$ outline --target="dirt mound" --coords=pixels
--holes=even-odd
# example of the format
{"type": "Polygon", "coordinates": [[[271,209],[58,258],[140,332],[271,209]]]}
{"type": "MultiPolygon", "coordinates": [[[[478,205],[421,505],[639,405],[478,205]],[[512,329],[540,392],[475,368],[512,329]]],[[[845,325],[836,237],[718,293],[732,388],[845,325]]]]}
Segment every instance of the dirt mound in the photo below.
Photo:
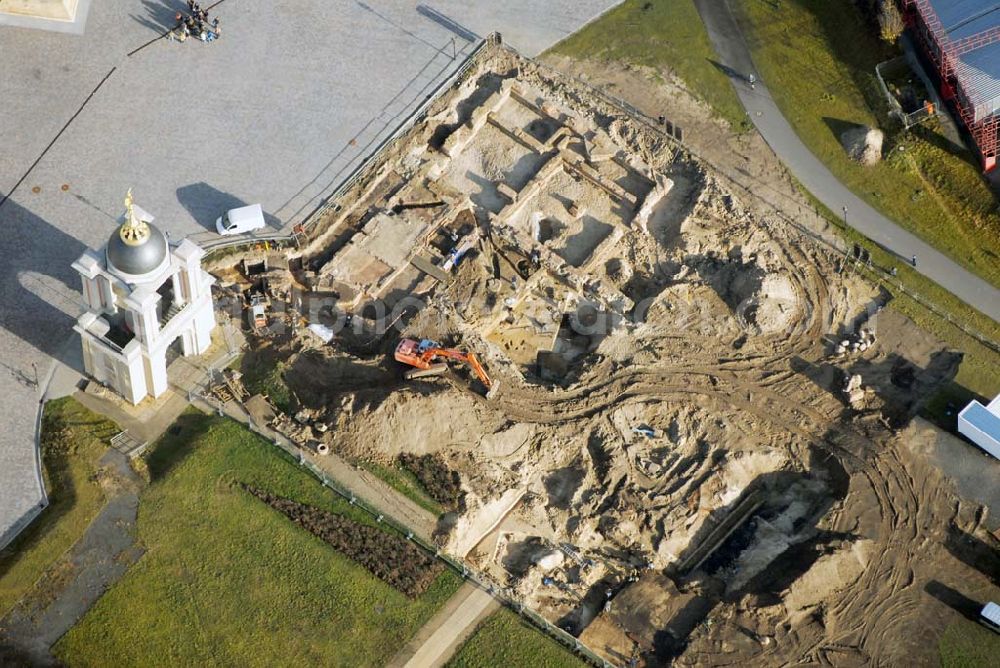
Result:
{"type": "Polygon", "coordinates": [[[841,143],[848,155],[851,159],[864,165],[872,165],[881,161],[884,138],[884,133],[880,130],[866,126],[860,126],[847,130],[841,134],[841,143]]]}
{"type": "Polygon", "coordinates": [[[800,308],[798,294],[792,281],[787,275],[771,274],[764,277],[758,288],[743,301],[744,307],[741,313],[741,318],[749,328],[763,334],[786,331],[798,315],[800,308]]]}
{"type": "Polygon", "coordinates": [[[703,277],[730,308],[742,327],[757,335],[786,331],[800,315],[801,306],[798,293],[791,278],[784,272],[770,272],[755,261],[741,263],[737,260],[725,261],[713,256],[697,264],[699,275],[703,277]]]}
{"type": "MultiPolygon", "coordinates": [[[[445,380],[434,379],[424,382],[419,381],[390,395],[383,395],[383,400],[376,406],[363,406],[344,416],[340,423],[340,442],[346,455],[385,461],[404,453],[420,455],[439,452],[449,448],[462,448],[477,441],[480,436],[493,430],[503,418],[483,407],[481,400],[470,392],[450,388],[445,380]]],[[[465,381],[456,379],[457,384],[465,381]]]]}
{"type": "MultiPolygon", "coordinates": [[[[884,639],[913,637],[905,625],[926,608],[910,566],[927,558],[922,574],[952,572],[954,564],[926,547],[946,516],[972,524],[937,479],[897,455],[894,432],[955,375],[960,356],[917,334],[908,319],[882,314],[877,344],[835,354],[837,344],[868,326],[888,298],[842,262],[844,255],[788,222],[815,218],[778,165],[762,165],[760,139],[747,137],[717,148],[751,184],[746,192],[651,128],[574,83],[501,51],[461,83],[457,99],[445,100],[395,148],[388,168],[358,186],[332,224],[329,240],[365,216],[378,216],[395,236],[372,246],[372,257],[312,248],[325,263],[365,280],[371,294],[419,294],[426,306],[393,324],[403,336],[432,339],[476,352],[499,388],[485,399],[457,359],[443,375],[405,382],[392,356],[395,332],[374,351],[335,340],[320,354],[302,354],[285,374],[339,453],[386,463],[403,456],[445,500],[464,490],[461,508],[442,517],[435,535],[443,549],[489,573],[529,606],[574,633],[596,634],[588,643],[616,662],[624,656],[687,665],[822,663],[906,663],[908,647],[884,639]],[[481,235],[472,245],[452,224],[459,207],[477,220],[481,235]],[[863,405],[845,402],[843,381],[856,375],[866,389],[863,405]],[[430,191],[441,200],[413,210],[398,209],[400,201],[425,202],[430,191]],[[411,259],[395,252],[400,246],[419,254],[411,259]],[[465,248],[460,265],[444,271],[465,248]]],[[[647,108],[674,108],[668,98],[647,108]]]]}

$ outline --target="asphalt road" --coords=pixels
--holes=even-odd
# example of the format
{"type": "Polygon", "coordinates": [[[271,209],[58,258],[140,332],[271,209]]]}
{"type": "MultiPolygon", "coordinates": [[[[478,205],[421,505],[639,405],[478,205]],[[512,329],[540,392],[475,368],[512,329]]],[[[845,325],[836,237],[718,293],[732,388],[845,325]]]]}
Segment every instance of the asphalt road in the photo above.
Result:
{"type": "Polygon", "coordinates": [[[749,50],[725,0],[694,0],[721,64],[729,69],[735,90],[756,128],[789,170],[811,193],[832,211],[842,214],[845,206],[847,224],[899,257],[901,263],[909,263],[914,255],[917,259],[917,270],[981,312],[1000,322],[1000,291],[881,214],[855,195],[834,176],[800,140],[775,103],[760,76],[752,89],[745,78],[752,72],[756,73],[749,50]]]}
{"type": "Polygon", "coordinates": [[[532,56],[614,4],[617,0],[436,0],[430,5],[408,0],[295,0],[222,0],[210,12],[221,19],[222,39],[208,45],[192,39],[182,44],[160,38],[184,3],[180,0],[104,0],[92,3],[82,36],[0,26],[0,259],[0,401],[0,542],[41,503],[42,489],[35,457],[34,436],[40,389],[55,356],[65,350],[78,309],[79,281],[69,266],[88,247],[100,247],[112,233],[125,191],[132,186],[136,200],[173,239],[207,232],[220,212],[243,203],[261,203],[274,229],[302,220],[401,119],[454,70],[479,37],[498,30],[511,45],[532,56]]]}
{"type": "Polygon", "coordinates": [[[422,627],[393,660],[388,664],[387,668],[438,668],[446,664],[460,647],[475,631],[478,624],[501,607],[492,595],[467,581],[437,614],[422,627]]]}

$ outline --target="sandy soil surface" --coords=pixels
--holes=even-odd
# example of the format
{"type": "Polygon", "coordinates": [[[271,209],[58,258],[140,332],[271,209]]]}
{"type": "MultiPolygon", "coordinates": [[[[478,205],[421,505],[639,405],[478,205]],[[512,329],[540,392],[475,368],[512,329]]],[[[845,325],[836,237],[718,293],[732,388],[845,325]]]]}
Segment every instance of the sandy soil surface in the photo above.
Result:
{"type": "MultiPolygon", "coordinates": [[[[296,406],[281,425],[306,447],[320,440],[345,457],[389,463],[402,453],[434,453],[462,478],[463,504],[438,521],[439,544],[504,582],[517,597],[615,662],[691,665],[818,663],[839,665],[931,663],[953,591],[979,600],[997,596],[981,508],[960,498],[949,481],[911,448],[913,418],[939,386],[953,378],[962,358],[897,314],[881,310],[888,297],[845,268],[842,255],[775,215],[771,203],[814,232],[830,233],[801,203],[772,156],[752,137],[734,137],[679,87],[650,87],[646,73],[595,66],[588,79],[609,79],[637,105],[669,110],[703,159],[689,153],[579,85],[500,49],[429,112],[428,119],[378,164],[302,254],[302,270],[269,272],[273,297],[297,307],[286,323],[257,337],[245,361],[280,360],[296,406]],[[493,380],[490,393],[458,363],[446,374],[406,382],[392,352],[400,337],[427,338],[479,355],[493,380]],[[374,302],[404,285],[424,306],[401,310],[388,333],[377,332],[374,302]],[[467,258],[443,277],[408,275],[414,254],[439,267],[472,234],[467,258]],[[336,308],[350,308],[354,323],[326,342],[298,325],[337,323],[336,308]],[[335,291],[326,310],[311,308],[312,285],[335,291]],[[750,191],[725,177],[744,178],[750,191]]],[[[225,282],[243,290],[254,280],[230,269],[225,282]]]]}

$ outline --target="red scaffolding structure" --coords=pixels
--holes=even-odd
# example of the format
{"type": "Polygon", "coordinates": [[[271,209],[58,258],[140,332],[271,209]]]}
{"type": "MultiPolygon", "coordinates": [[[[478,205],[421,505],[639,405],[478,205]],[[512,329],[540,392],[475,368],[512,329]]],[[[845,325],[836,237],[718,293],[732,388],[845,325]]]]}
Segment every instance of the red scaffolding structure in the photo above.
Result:
{"type": "Polygon", "coordinates": [[[930,0],[903,0],[906,20],[920,39],[927,54],[938,70],[942,98],[953,102],[961,120],[974,140],[981,157],[984,170],[989,172],[997,166],[998,148],[997,132],[999,119],[996,111],[981,118],[977,118],[976,105],[986,102],[964,74],[961,56],[989,45],[1000,40],[1000,24],[953,41],[939,18],[930,0]]]}

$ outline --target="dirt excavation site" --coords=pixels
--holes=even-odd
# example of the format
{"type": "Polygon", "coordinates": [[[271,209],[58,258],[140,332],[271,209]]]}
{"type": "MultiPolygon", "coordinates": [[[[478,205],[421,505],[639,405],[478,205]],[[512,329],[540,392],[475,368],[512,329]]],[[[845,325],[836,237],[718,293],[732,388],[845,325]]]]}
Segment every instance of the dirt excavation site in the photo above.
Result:
{"type": "Polygon", "coordinates": [[[915,453],[932,430],[913,419],[923,402],[953,377],[962,358],[883,305],[888,297],[855,273],[851,259],[768,214],[655,126],[624,113],[581,84],[492,44],[410,131],[384,151],[295,248],[250,250],[216,260],[224,307],[255,301],[265,309],[228,309],[247,333],[244,379],[274,368],[272,385],[288,388],[272,424],[310,453],[330,452],[356,464],[407,469],[443,509],[434,534],[442,549],[488,575],[512,595],[616,665],[774,665],[786,663],[916,665],[936,661],[936,640],[953,611],[942,602],[957,584],[988,591],[982,509],[960,501],[949,482],[915,453]],[[427,366],[398,361],[397,345],[411,338],[417,355],[440,349],[427,366]]]}

